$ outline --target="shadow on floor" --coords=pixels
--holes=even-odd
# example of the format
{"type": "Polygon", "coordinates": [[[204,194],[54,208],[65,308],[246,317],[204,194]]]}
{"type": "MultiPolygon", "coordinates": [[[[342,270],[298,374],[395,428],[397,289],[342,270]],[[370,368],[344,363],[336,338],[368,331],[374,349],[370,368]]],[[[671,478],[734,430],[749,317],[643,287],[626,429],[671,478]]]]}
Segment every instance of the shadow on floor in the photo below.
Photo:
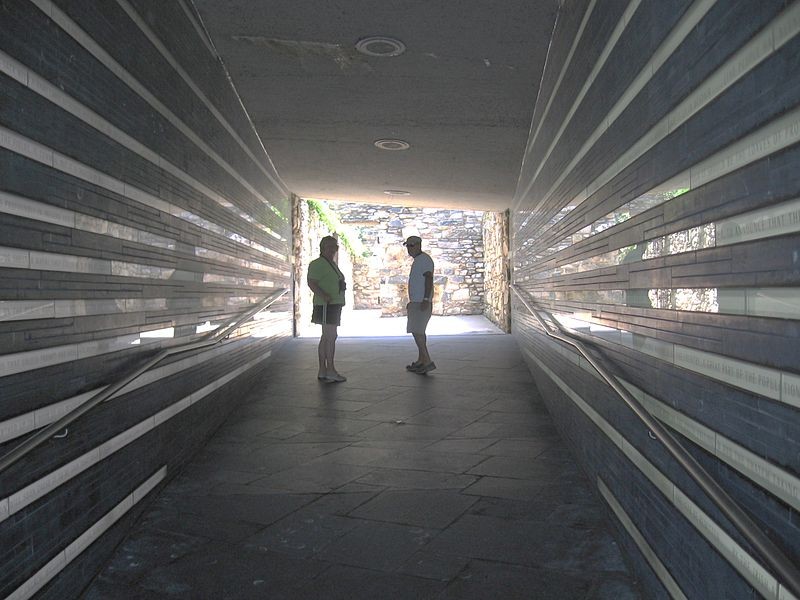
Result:
{"type": "Polygon", "coordinates": [[[296,339],[287,343],[269,364],[256,388],[180,475],[159,494],[83,598],[334,599],[639,599],[639,594],[606,522],[605,512],[555,430],[513,338],[505,335],[436,337],[429,346],[439,369],[424,377],[406,372],[403,365],[415,355],[413,341],[389,338],[341,339],[337,347],[337,367],[350,378],[347,382],[324,384],[316,380],[316,339],[296,339]]]}

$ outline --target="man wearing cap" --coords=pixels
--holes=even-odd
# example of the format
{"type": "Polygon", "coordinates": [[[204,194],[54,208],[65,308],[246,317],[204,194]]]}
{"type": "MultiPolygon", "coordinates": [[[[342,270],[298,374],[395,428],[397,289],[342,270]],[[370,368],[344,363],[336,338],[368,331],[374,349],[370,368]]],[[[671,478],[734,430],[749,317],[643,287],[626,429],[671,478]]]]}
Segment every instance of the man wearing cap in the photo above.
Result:
{"type": "Polygon", "coordinates": [[[432,313],[433,276],[434,266],[432,258],[426,253],[422,252],[421,246],[422,240],[417,236],[409,236],[404,243],[410,256],[414,258],[410,272],[408,284],[409,303],[407,305],[407,332],[412,334],[418,349],[418,356],[417,360],[406,366],[407,370],[419,374],[425,374],[437,368],[435,364],[431,359],[427,347],[426,328],[432,313]]]}

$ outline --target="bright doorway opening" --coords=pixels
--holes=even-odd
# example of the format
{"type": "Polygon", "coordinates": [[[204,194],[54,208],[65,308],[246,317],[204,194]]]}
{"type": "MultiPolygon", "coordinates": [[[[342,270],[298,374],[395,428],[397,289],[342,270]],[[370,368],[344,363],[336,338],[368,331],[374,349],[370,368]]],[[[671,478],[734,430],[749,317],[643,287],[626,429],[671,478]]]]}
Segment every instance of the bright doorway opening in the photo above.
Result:
{"type": "Polygon", "coordinates": [[[310,323],[311,293],[306,284],[307,265],[319,255],[319,242],[324,236],[333,235],[339,239],[339,250],[336,260],[347,281],[346,302],[338,335],[345,337],[405,336],[408,269],[412,261],[401,243],[411,234],[423,238],[423,250],[431,255],[436,266],[434,276],[433,316],[428,327],[428,335],[501,334],[509,331],[508,264],[508,214],[504,213],[348,203],[295,198],[293,215],[295,296],[295,334],[301,337],[317,337],[320,327],[310,323]]]}

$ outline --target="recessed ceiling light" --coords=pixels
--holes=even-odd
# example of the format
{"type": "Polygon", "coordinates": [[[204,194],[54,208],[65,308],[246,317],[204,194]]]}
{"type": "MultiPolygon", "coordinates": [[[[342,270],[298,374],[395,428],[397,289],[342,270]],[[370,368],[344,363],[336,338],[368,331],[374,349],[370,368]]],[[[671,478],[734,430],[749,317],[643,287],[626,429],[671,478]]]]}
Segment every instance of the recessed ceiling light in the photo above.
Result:
{"type": "Polygon", "coordinates": [[[379,139],[374,142],[374,145],[378,148],[384,150],[405,150],[410,148],[410,144],[404,140],[394,139],[379,139]]]}
{"type": "Polygon", "coordinates": [[[398,56],[404,53],[406,49],[405,44],[397,39],[384,36],[372,36],[363,38],[356,43],[355,48],[363,54],[379,57],[391,57],[398,56]]]}
{"type": "Polygon", "coordinates": [[[411,192],[403,190],[384,190],[383,193],[387,195],[394,196],[407,196],[411,195],[411,192]]]}

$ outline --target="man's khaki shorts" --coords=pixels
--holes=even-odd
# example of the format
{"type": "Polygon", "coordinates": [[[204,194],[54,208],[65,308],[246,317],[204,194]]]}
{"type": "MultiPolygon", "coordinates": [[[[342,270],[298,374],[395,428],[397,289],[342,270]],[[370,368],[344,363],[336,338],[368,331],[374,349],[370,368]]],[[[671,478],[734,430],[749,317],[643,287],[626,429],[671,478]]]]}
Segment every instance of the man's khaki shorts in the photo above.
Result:
{"type": "Polygon", "coordinates": [[[421,308],[422,302],[410,302],[407,306],[407,333],[415,333],[420,334],[425,333],[426,328],[432,314],[432,305],[429,301],[427,309],[423,311],[421,308]]]}

